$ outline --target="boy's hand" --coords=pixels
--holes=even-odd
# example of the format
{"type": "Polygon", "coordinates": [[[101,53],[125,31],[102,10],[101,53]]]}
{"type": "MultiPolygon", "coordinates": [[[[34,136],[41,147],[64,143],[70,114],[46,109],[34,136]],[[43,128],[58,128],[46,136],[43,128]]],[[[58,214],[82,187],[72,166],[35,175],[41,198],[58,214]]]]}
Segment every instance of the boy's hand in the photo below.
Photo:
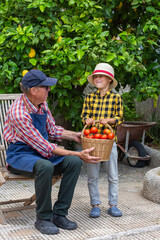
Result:
{"type": "Polygon", "coordinates": [[[104,119],[100,119],[100,122],[98,123],[105,125],[109,123],[108,120],[110,120],[106,118],[104,119]]]}
{"type": "Polygon", "coordinates": [[[113,118],[107,118],[103,119],[100,119],[100,124],[107,125],[105,124],[110,124],[111,125],[116,123],[115,119],[113,118]]]}
{"type": "Polygon", "coordinates": [[[90,125],[95,124],[94,120],[91,118],[87,118],[89,119],[86,119],[85,123],[88,125],[90,125]]]}

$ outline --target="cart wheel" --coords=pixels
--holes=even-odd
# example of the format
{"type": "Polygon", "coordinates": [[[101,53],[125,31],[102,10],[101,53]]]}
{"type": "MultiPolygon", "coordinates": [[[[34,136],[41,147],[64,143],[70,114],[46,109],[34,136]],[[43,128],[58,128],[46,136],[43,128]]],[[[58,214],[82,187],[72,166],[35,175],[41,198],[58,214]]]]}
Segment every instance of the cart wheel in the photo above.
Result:
{"type": "MultiPolygon", "coordinates": [[[[138,156],[143,157],[147,155],[148,155],[146,151],[141,143],[136,141],[133,141],[129,146],[128,153],[132,156],[138,156]]],[[[136,160],[133,158],[127,158],[127,160],[130,166],[135,167],[143,167],[145,166],[147,161],[143,160],[136,160]]]]}
{"type": "Polygon", "coordinates": [[[118,161],[122,161],[124,156],[124,152],[118,147],[117,146],[118,156],[118,161]]]}

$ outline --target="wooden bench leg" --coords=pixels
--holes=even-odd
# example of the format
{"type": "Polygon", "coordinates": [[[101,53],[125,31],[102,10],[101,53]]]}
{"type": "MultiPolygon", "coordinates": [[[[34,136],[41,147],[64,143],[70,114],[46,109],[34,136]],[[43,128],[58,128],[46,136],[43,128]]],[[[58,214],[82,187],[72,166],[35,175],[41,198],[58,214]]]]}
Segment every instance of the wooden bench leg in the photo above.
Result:
{"type": "MultiPolygon", "coordinates": [[[[30,198],[26,199],[11,200],[9,201],[0,202],[0,205],[10,204],[20,202],[24,202],[24,207],[20,206],[21,207],[17,207],[2,209],[0,207],[0,224],[4,224],[3,225],[7,224],[5,217],[3,213],[4,212],[17,211],[33,208],[35,207],[35,205],[29,206],[36,200],[36,196],[34,193],[30,198]]],[[[54,176],[52,180],[52,186],[63,177],[60,175],[56,176],[54,176]]],[[[2,179],[3,181],[3,178],[2,179]]]]}
{"type": "Polygon", "coordinates": [[[0,186],[6,182],[4,177],[1,171],[0,172],[0,186]]]}
{"type": "Polygon", "coordinates": [[[0,207],[0,223],[4,225],[7,224],[6,220],[2,211],[0,207]]]}
{"type": "Polygon", "coordinates": [[[58,181],[62,178],[62,175],[56,175],[58,176],[54,176],[52,179],[52,186],[58,181]]]}
{"type": "Polygon", "coordinates": [[[26,206],[28,206],[32,204],[36,199],[36,194],[33,195],[28,199],[25,201],[23,205],[26,206]]]}

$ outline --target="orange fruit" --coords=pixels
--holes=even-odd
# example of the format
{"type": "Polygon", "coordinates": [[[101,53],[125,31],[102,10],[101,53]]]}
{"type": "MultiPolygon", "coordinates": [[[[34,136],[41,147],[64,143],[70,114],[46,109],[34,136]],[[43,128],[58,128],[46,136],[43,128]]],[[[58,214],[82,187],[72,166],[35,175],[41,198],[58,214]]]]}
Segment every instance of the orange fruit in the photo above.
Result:
{"type": "Polygon", "coordinates": [[[32,48],[31,47],[30,53],[27,55],[31,58],[34,58],[36,54],[36,51],[32,48]]]}
{"type": "Polygon", "coordinates": [[[23,70],[22,72],[22,76],[23,76],[29,71],[27,70],[23,70]]]}
{"type": "Polygon", "coordinates": [[[60,42],[62,39],[62,37],[60,36],[57,41],[58,42],[60,42]]]}

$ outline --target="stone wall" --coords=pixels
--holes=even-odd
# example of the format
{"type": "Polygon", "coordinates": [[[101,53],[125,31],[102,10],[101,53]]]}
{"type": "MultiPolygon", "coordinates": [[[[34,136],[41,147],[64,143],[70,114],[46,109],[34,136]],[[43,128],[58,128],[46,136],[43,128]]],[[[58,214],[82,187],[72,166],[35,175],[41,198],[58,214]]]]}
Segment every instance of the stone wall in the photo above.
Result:
{"type": "Polygon", "coordinates": [[[145,121],[156,121],[160,120],[160,95],[158,98],[157,105],[158,106],[154,107],[154,104],[152,99],[150,98],[145,101],[139,102],[138,103],[135,99],[135,103],[136,109],[137,114],[145,116],[144,117],[145,121]]]}

